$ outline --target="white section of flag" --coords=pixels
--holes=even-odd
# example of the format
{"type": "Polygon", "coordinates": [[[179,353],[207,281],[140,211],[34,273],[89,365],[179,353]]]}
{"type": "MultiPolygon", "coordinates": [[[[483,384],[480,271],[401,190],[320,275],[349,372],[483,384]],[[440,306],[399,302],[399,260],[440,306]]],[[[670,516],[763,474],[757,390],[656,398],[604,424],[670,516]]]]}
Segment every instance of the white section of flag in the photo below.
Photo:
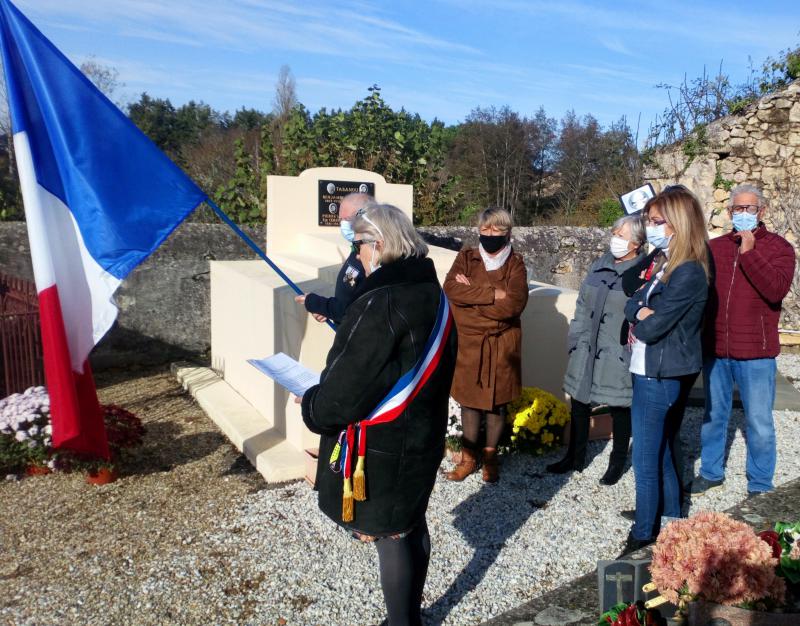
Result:
{"type": "Polygon", "coordinates": [[[121,281],[109,273],[96,262],[85,246],[83,237],[71,211],[60,199],[42,187],[37,181],[29,141],[25,131],[14,134],[14,145],[26,216],[35,281],[38,293],[52,286],[57,286],[70,353],[72,371],[83,373],[83,365],[91,350],[110,328],[117,317],[117,308],[112,298],[121,281]]]}

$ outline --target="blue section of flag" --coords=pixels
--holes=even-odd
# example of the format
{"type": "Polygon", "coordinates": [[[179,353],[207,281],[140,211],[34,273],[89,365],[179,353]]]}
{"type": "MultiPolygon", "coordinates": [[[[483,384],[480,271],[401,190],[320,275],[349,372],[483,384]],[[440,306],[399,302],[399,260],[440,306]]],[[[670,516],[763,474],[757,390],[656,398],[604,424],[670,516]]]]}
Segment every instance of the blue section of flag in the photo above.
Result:
{"type": "Polygon", "coordinates": [[[10,110],[15,133],[25,131],[29,137],[38,183],[67,204],[75,218],[87,248],[96,261],[113,276],[122,279],[161,244],[185,217],[206,198],[205,194],[109,100],[8,0],[0,0],[0,35],[10,110]]]}

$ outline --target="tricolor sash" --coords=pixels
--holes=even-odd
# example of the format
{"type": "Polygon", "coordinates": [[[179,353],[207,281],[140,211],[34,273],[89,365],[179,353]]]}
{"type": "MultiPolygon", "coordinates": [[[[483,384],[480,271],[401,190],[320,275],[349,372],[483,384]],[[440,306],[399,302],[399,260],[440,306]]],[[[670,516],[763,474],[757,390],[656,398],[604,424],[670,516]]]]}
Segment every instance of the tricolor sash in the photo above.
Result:
{"type": "Polygon", "coordinates": [[[411,369],[402,376],[368,416],[359,422],[349,425],[340,435],[330,460],[331,468],[342,472],[344,480],[343,497],[343,521],[353,521],[353,500],[366,501],[364,465],[365,461],[367,428],[373,426],[393,421],[406,409],[429,379],[438,366],[453,324],[453,320],[446,294],[441,290],[436,321],[419,359],[411,369]],[[352,472],[352,455],[357,440],[358,446],[358,456],[355,472],[352,472]]]}

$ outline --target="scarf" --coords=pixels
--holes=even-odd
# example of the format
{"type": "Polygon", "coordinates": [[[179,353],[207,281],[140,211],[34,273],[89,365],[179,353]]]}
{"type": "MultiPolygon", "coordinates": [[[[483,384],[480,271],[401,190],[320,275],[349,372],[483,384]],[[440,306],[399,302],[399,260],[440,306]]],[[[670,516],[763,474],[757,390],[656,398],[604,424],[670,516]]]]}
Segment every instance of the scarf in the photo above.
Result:
{"type": "Polygon", "coordinates": [[[490,256],[483,248],[480,243],[478,248],[486,269],[488,271],[497,270],[503,266],[511,254],[511,246],[507,245],[497,254],[494,256],[490,256]]]}

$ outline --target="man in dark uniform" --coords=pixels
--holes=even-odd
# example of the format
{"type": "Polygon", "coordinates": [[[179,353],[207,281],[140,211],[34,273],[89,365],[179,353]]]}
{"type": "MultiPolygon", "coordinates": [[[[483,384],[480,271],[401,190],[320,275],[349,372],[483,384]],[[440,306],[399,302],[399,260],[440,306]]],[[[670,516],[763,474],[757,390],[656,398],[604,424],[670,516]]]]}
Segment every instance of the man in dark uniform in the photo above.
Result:
{"type": "MultiPolygon", "coordinates": [[[[364,269],[353,248],[344,263],[337,277],[334,297],[326,297],[313,293],[295,297],[296,302],[304,304],[306,309],[318,322],[323,322],[329,319],[337,324],[341,322],[345,312],[350,303],[357,288],[364,278],[364,269]]],[[[343,199],[339,208],[340,225],[342,236],[351,243],[355,237],[351,227],[351,221],[359,211],[375,201],[370,195],[362,193],[347,194],[343,199]]]]}

